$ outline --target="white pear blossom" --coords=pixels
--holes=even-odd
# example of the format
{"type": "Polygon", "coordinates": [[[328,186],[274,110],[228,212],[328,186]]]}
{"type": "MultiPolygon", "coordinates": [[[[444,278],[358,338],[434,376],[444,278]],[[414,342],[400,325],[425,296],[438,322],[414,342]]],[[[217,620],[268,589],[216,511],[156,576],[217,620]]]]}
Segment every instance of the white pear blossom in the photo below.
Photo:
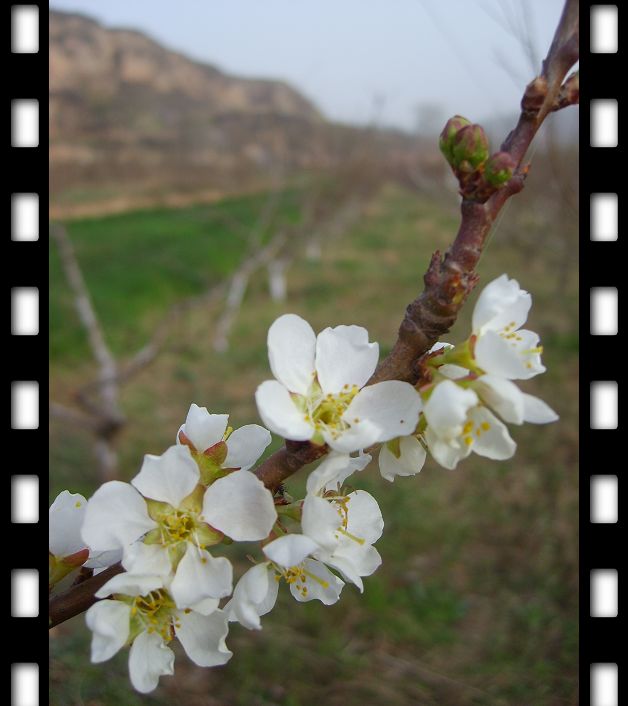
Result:
{"type": "Polygon", "coordinates": [[[379,467],[382,477],[391,482],[398,476],[413,476],[420,472],[426,460],[426,450],[416,434],[391,440],[382,445],[379,454],[379,467]]]}
{"type": "Polygon", "coordinates": [[[483,403],[488,406],[500,416],[506,422],[519,425],[525,422],[537,424],[544,424],[556,421],[559,417],[545,402],[538,398],[523,392],[512,382],[498,376],[486,374],[481,376],[471,384],[472,389],[477,392],[483,403]]]}
{"type": "Polygon", "coordinates": [[[525,323],[532,303],[530,293],[521,289],[517,281],[503,274],[485,287],[477,300],[472,317],[472,351],[476,364],[482,371],[509,379],[528,379],[545,371],[541,361],[542,349],[539,345],[539,337],[536,333],[520,328],[525,323]]]}
{"type": "Polygon", "coordinates": [[[324,459],[316,469],[309,474],[306,484],[306,492],[309,496],[329,491],[334,491],[341,487],[345,480],[355,472],[364,470],[373,458],[369,454],[361,454],[354,457],[344,454],[337,453],[332,451],[324,459]]]}
{"type": "Polygon", "coordinates": [[[470,389],[464,389],[451,380],[444,380],[436,385],[432,391],[423,411],[427,425],[423,435],[430,451],[439,464],[449,469],[455,468],[458,462],[466,457],[473,451],[482,456],[497,460],[502,460],[512,457],[517,446],[511,438],[505,425],[482,404],[476,392],[470,389]]]}
{"type": "Polygon", "coordinates": [[[280,316],[271,326],[268,335],[268,350],[271,369],[276,379],[261,383],[255,395],[260,416],[268,428],[288,439],[298,441],[310,440],[319,444],[326,443],[334,450],[347,453],[367,448],[373,444],[411,433],[415,428],[422,405],[420,396],[410,384],[398,381],[387,381],[364,387],[376,368],[379,354],[378,344],[369,342],[367,330],[358,326],[341,326],[325,329],[317,336],[306,321],[293,313],[280,316]]]}
{"type": "Polygon", "coordinates": [[[289,534],[278,538],[266,545],[263,550],[266,556],[278,567],[283,569],[286,580],[294,576],[299,577],[299,585],[294,587],[297,592],[305,588],[304,597],[310,595],[312,590],[320,592],[321,586],[327,591],[335,587],[326,574],[324,578],[318,572],[303,571],[303,563],[308,559],[315,560],[340,572],[344,579],[354,584],[363,592],[362,577],[371,575],[381,563],[381,557],[373,545],[381,536],[384,524],[380,509],[374,498],[365,491],[357,490],[345,496],[337,495],[307,495],[303,503],[302,518],[302,534],[289,534]],[[319,588],[308,584],[308,572],[314,574],[310,577],[319,588]],[[316,578],[322,579],[327,586],[323,586],[316,578]]]}
{"type": "Polygon", "coordinates": [[[279,587],[279,583],[276,579],[276,574],[270,562],[263,562],[252,567],[240,578],[235,587],[232,598],[224,607],[224,611],[230,621],[236,621],[249,630],[261,630],[260,617],[271,611],[276,602],[279,587]]]}
{"type": "Polygon", "coordinates": [[[268,430],[256,424],[250,424],[234,430],[228,426],[229,414],[210,414],[206,408],[192,403],[188,412],[186,420],[177,433],[177,443],[189,445],[196,454],[205,454],[206,458],[213,460],[218,468],[247,470],[251,468],[271,442],[272,438],[268,430]]]}
{"type": "Polygon", "coordinates": [[[218,600],[210,598],[194,604],[178,607],[163,576],[122,573],[113,577],[95,593],[97,598],[105,598],[89,608],[86,614],[86,623],[93,633],[91,648],[91,660],[96,663],[108,660],[126,644],[130,644],[129,673],[134,689],[147,694],[157,686],[160,676],[174,674],[174,654],[168,645],[176,636],[190,659],[197,665],[207,667],[225,664],[233,656],[224,643],[228,630],[227,615],[217,608],[218,600]]]}
{"type": "Polygon", "coordinates": [[[206,597],[219,598],[229,595],[232,589],[232,565],[225,557],[212,557],[207,548],[221,541],[222,533],[237,541],[254,541],[266,538],[277,518],[272,495],[250,471],[235,471],[215,481],[206,489],[200,482],[200,471],[187,446],[172,446],[160,457],[147,454],[139,474],[129,484],[114,480],[101,486],[89,501],[82,532],[83,539],[92,548],[104,551],[122,549],[124,568],[134,573],[166,576],[174,569],[170,592],[179,607],[195,603],[206,597]]]}

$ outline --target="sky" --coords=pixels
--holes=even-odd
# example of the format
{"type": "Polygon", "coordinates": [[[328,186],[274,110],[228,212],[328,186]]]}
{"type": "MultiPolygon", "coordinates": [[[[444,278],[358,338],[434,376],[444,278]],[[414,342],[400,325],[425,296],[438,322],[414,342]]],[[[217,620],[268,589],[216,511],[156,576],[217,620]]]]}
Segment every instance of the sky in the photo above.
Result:
{"type": "Polygon", "coordinates": [[[457,112],[479,122],[516,111],[524,87],[537,71],[547,50],[562,9],[562,0],[51,0],[52,9],[81,12],[109,26],[138,29],[169,48],[238,76],[284,79],[311,99],[328,119],[357,124],[371,123],[414,130],[419,122],[442,121],[457,112]],[[526,51],[523,43],[529,38],[533,51],[526,51]]]}

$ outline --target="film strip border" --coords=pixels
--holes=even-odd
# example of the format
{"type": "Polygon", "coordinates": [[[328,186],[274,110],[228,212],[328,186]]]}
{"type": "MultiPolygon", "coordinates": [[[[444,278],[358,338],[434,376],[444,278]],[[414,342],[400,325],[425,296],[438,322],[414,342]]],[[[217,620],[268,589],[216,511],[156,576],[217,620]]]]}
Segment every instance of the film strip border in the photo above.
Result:
{"type": "Polygon", "coordinates": [[[9,177],[5,200],[5,213],[10,213],[10,239],[5,237],[5,308],[11,302],[11,325],[4,367],[11,398],[11,418],[4,450],[15,450],[14,459],[5,471],[5,484],[10,484],[11,510],[5,530],[10,559],[11,613],[5,617],[5,635],[11,636],[5,651],[6,672],[11,671],[11,706],[34,706],[45,701],[41,674],[45,673],[47,620],[43,601],[47,595],[45,576],[45,521],[47,502],[47,425],[41,423],[41,399],[47,387],[48,369],[46,306],[48,283],[46,224],[48,184],[48,96],[47,5],[38,1],[19,4],[8,3],[3,7],[4,26],[11,28],[5,35],[8,72],[3,75],[10,95],[5,102],[5,142],[8,146],[5,163],[9,177]]]}
{"type": "Polygon", "coordinates": [[[621,94],[626,88],[620,67],[621,55],[626,53],[620,42],[628,5],[589,3],[581,4],[582,67],[581,122],[581,320],[588,329],[582,332],[581,422],[580,521],[581,703],[593,706],[617,706],[626,700],[624,651],[620,652],[620,640],[626,628],[625,606],[619,607],[619,564],[623,549],[621,533],[626,521],[618,501],[627,479],[620,479],[622,463],[619,391],[624,388],[618,379],[626,330],[619,324],[619,299],[625,288],[625,237],[619,233],[626,181],[620,170],[626,150],[625,135],[621,134],[619,118],[626,107],[621,94]]]}

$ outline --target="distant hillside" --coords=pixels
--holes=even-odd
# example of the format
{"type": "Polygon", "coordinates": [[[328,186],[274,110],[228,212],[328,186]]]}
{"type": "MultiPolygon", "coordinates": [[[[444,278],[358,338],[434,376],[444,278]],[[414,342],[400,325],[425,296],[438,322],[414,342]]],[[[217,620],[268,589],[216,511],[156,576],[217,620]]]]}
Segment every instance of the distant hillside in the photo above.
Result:
{"type": "MultiPolygon", "coordinates": [[[[214,67],[196,62],[166,48],[139,32],[107,28],[86,16],[50,11],[50,116],[52,205],[98,199],[106,196],[159,194],[203,189],[219,191],[246,188],[279,167],[285,172],[327,166],[343,158],[365,131],[327,123],[314,105],[297,91],[281,81],[244,79],[228,75],[214,67]]],[[[408,155],[409,137],[389,132],[378,139],[399,155],[408,155]]]]}

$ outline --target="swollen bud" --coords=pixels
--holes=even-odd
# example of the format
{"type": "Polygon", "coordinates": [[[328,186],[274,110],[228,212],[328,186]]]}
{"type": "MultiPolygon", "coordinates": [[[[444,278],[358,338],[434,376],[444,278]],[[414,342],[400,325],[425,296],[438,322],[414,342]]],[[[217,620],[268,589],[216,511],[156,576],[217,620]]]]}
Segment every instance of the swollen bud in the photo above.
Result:
{"type": "Polygon", "coordinates": [[[516,165],[514,159],[506,152],[497,152],[490,157],[486,162],[484,166],[484,178],[491,186],[500,187],[506,183],[511,178],[516,165]]]}
{"type": "Polygon", "coordinates": [[[487,137],[482,127],[477,124],[469,124],[461,129],[456,135],[452,147],[453,166],[463,171],[472,171],[485,162],[489,155],[489,146],[487,137]]]}
{"type": "Polygon", "coordinates": [[[448,120],[439,137],[439,146],[441,151],[449,163],[453,164],[453,153],[452,151],[455,138],[459,131],[464,127],[471,124],[469,120],[459,115],[456,115],[448,120]]]}

